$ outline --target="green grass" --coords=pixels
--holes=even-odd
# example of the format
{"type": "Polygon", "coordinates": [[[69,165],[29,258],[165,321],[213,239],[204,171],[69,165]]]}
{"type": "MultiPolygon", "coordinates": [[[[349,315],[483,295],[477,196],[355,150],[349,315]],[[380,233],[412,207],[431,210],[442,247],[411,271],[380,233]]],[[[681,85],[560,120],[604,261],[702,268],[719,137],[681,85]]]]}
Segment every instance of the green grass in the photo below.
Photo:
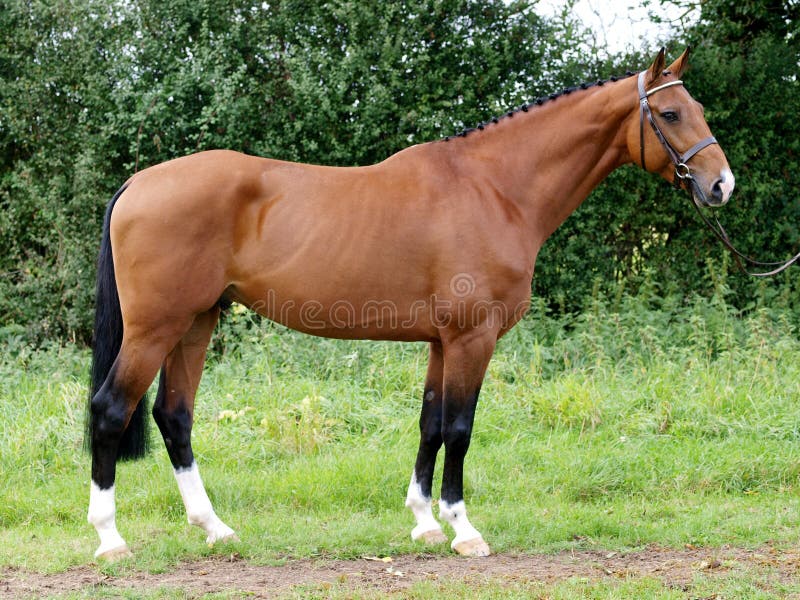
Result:
{"type": "MultiPolygon", "coordinates": [[[[483,388],[466,469],[466,495],[472,520],[496,551],[549,552],[572,547],[597,547],[619,550],[655,543],[665,546],[795,544],[800,530],[800,347],[793,313],[763,306],[738,315],[720,299],[688,303],[642,296],[596,301],[594,309],[578,317],[552,318],[539,306],[500,343],[483,388]]],[[[235,550],[249,560],[265,564],[285,557],[382,555],[420,551],[408,536],[414,521],[402,504],[418,445],[417,422],[427,355],[425,345],[330,341],[303,336],[234,312],[220,333],[207,366],[197,404],[194,444],[196,457],[217,513],[240,534],[235,550]]],[[[50,572],[89,562],[98,540],[85,520],[89,483],[89,457],[81,451],[88,353],[69,345],[35,350],[6,339],[0,366],[0,564],[50,572]]],[[[130,568],[165,571],[180,560],[230,552],[230,546],[206,547],[202,532],[187,525],[169,462],[158,439],[152,457],[118,467],[118,527],[136,555],[132,562],[103,568],[114,574],[130,568]]],[[[653,580],[584,585],[569,581],[540,592],[555,597],[614,598],[630,586],[660,586],[653,580]]],[[[474,597],[495,598],[489,586],[474,597]]],[[[652,597],[678,597],[665,588],[652,597]]]]}

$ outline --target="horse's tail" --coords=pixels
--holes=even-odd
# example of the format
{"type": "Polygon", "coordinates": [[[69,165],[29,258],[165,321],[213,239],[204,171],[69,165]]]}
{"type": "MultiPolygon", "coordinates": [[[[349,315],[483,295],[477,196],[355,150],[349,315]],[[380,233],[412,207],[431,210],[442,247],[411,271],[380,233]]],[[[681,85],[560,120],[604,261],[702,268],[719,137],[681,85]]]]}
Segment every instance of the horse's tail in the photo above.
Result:
{"type": "MultiPolygon", "coordinates": [[[[86,414],[86,432],[84,444],[87,449],[91,449],[93,439],[91,411],[92,399],[103,385],[115,361],[121,346],[123,334],[123,324],[119,298],[116,282],[110,235],[110,221],[112,212],[117,200],[126,189],[127,185],[117,191],[109,204],[105,214],[101,244],[97,263],[96,300],[90,390],[86,414]]],[[[118,459],[136,459],[145,455],[148,444],[148,427],[146,396],[141,399],[119,443],[118,459]]]]}

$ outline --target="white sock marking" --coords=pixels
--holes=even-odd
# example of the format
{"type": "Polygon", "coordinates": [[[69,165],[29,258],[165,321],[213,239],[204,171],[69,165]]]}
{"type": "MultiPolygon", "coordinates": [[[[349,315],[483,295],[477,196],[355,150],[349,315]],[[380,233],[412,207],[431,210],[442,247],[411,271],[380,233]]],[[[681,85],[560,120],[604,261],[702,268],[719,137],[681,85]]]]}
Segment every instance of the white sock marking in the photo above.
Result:
{"type": "Polygon", "coordinates": [[[234,531],[220,520],[215,513],[206,492],[196,463],[194,461],[190,467],[174,470],[176,481],[187,512],[188,522],[205,530],[208,534],[207,543],[211,544],[224,538],[235,535],[234,531]]]}
{"type": "Polygon", "coordinates": [[[427,532],[436,530],[441,531],[441,527],[437,520],[433,517],[431,498],[423,495],[419,484],[416,478],[416,474],[414,471],[409,486],[405,504],[412,512],[416,520],[417,524],[413,529],[411,535],[414,540],[418,539],[427,532]]]}
{"type": "Polygon", "coordinates": [[[451,505],[442,500],[440,503],[440,518],[449,523],[454,529],[456,536],[450,545],[453,549],[457,544],[478,538],[482,538],[481,534],[472,526],[467,517],[465,505],[462,500],[451,505]]]}
{"type": "Polygon", "coordinates": [[[88,522],[94,526],[100,538],[100,545],[94,554],[95,558],[109,551],[127,546],[124,540],[120,535],[115,524],[115,498],[114,485],[104,491],[92,480],[90,490],[90,499],[88,513],[88,522]]]}

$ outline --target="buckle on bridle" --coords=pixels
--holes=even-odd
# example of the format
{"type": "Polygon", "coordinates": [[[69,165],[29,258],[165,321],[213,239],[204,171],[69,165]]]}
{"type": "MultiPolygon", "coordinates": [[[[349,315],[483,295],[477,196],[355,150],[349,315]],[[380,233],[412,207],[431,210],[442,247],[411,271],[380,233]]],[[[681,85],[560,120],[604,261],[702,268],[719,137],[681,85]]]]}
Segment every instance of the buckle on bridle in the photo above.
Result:
{"type": "Polygon", "coordinates": [[[675,166],[675,175],[679,180],[684,181],[693,179],[690,168],[684,163],[680,163],[675,166]]]}

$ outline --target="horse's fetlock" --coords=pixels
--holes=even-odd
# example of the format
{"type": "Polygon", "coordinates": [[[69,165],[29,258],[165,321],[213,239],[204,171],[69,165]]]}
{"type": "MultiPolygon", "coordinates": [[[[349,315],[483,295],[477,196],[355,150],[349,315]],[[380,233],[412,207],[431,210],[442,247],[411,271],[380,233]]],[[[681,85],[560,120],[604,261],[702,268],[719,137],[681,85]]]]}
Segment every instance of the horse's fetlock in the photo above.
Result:
{"type": "Polygon", "coordinates": [[[187,519],[189,524],[205,528],[214,521],[216,516],[210,502],[209,502],[202,506],[187,506],[187,519]]]}
{"type": "Polygon", "coordinates": [[[463,510],[463,502],[458,502],[451,506],[443,500],[440,504],[440,509],[439,518],[448,522],[452,522],[465,514],[466,510],[463,510]]]}
{"type": "Polygon", "coordinates": [[[189,523],[189,525],[194,525],[195,527],[199,527],[208,531],[217,520],[217,516],[213,509],[209,504],[208,508],[201,510],[187,510],[186,515],[186,519],[189,523]]]}
{"type": "Polygon", "coordinates": [[[206,511],[200,512],[187,513],[187,517],[188,523],[195,526],[204,527],[211,519],[213,512],[211,511],[206,511]]]}
{"type": "Polygon", "coordinates": [[[417,495],[409,494],[406,499],[405,506],[413,511],[418,510],[423,510],[429,507],[431,503],[431,499],[427,497],[427,499],[417,495]]]}
{"type": "Polygon", "coordinates": [[[96,527],[101,527],[109,525],[115,522],[115,513],[113,510],[100,512],[96,510],[92,513],[91,509],[87,516],[87,521],[92,525],[96,527]]]}

